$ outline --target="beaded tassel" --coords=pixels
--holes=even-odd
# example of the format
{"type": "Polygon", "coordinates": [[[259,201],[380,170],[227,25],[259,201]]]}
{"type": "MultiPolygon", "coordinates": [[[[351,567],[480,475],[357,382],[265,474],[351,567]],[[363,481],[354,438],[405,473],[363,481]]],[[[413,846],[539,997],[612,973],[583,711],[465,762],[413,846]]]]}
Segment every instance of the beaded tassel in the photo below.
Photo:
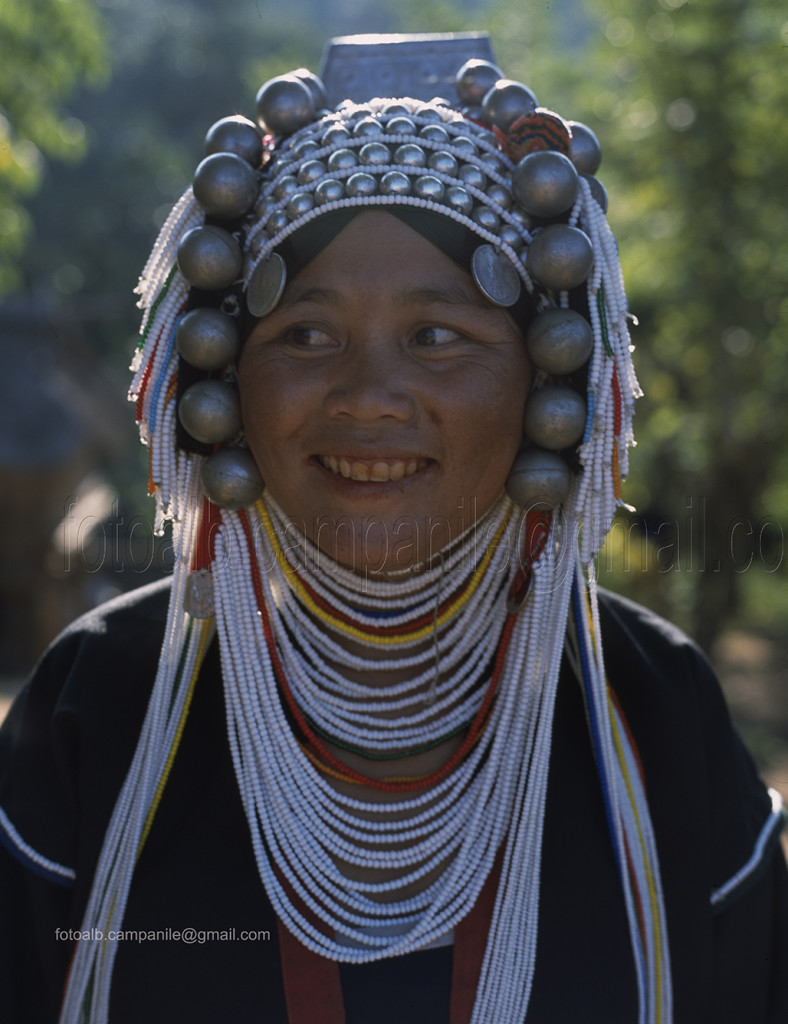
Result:
{"type": "MultiPolygon", "coordinates": [[[[196,625],[182,610],[186,573],[198,526],[200,507],[195,460],[183,477],[184,494],[178,495],[178,504],[186,513],[175,532],[176,564],[164,643],[155,681],[135,754],[106,832],[81,930],[106,935],[121,928],[133,872],[177,748],[200,665],[214,628],[211,619],[196,625]]],[[[61,1024],[81,1024],[83,1020],[104,1024],[108,1020],[111,976],[118,943],[107,941],[82,941],[76,947],[60,1019],[61,1024]]]]}

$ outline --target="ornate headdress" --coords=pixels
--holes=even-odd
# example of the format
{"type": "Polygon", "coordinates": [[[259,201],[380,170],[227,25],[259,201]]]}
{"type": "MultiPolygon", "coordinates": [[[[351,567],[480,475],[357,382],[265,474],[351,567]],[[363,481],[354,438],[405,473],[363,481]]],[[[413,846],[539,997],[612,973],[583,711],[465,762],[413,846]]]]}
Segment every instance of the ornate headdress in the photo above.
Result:
{"type": "MultiPolygon", "coordinates": [[[[640,997],[640,1022],[670,1020],[670,974],[656,851],[645,797],[628,738],[605,681],[592,563],[620,501],[637,383],[631,361],[626,302],[616,248],[605,218],[606,193],[595,177],[601,151],[591,130],[543,108],[527,86],[506,79],[489,59],[454,64],[456,98],[369,98],[329,101],[322,81],[305,70],[271,80],[257,93],[258,124],[236,116],[217,122],[206,137],[206,156],[160,233],[139,285],[144,318],[131,395],[150,458],[150,488],[156,499],[158,528],[169,518],[176,526],[177,554],[166,637],[144,730],[105,840],[84,927],[119,927],[136,857],[155,813],[214,621],[220,638],[233,758],[252,833],[264,884],[280,918],[305,946],[333,959],[373,959],[423,947],[468,914],[501,847],[504,851],[496,905],[473,1020],[525,1018],[535,957],[541,839],[554,698],[565,643],[581,681],[627,909],[640,997]],[[410,611],[383,627],[352,607],[353,577],[337,569],[332,580],[305,581],[278,544],[286,519],[272,500],[258,503],[264,484],[244,441],[233,369],[245,329],[275,308],[288,278],[322,243],[315,225],[337,231],[357,210],[386,209],[428,236],[466,266],[489,301],[515,311],[530,304],[525,346],[538,373],[526,408],[524,444],[491,520],[495,549],[522,507],[521,551],[504,584],[490,584],[490,550],[461,578],[457,600],[439,601],[444,565],[400,585],[410,611]],[[451,864],[422,895],[387,905],[374,901],[332,866],[332,854],[371,867],[394,862],[383,823],[363,827],[352,813],[359,805],[328,787],[324,773],[371,783],[327,754],[321,735],[349,744],[364,731],[364,749],[414,748],[439,741],[449,726],[467,733],[459,755],[433,779],[397,782],[403,802],[381,806],[418,815],[420,799],[407,794],[428,785],[434,823],[408,833],[416,848],[405,882],[450,859],[451,864]],[[323,628],[367,644],[416,644],[446,628],[467,641],[458,673],[442,683],[436,666],[429,705],[448,709],[448,721],[397,689],[379,709],[403,708],[404,724],[393,740],[353,703],[358,694],[335,670],[325,669],[320,683],[335,694],[325,706],[311,687],[323,628]],[[310,800],[325,803],[325,824],[312,833],[297,815],[310,800]],[[266,802],[266,785],[280,790],[293,818],[279,820],[266,802]],[[257,716],[248,701],[252,692],[266,692],[273,702],[257,716]],[[284,622],[289,614],[303,637],[296,651],[284,622]],[[328,931],[315,928],[299,900],[308,905],[328,931]],[[256,569],[264,556],[271,570],[272,584],[256,569]],[[394,933],[374,931],[381,916],[394,933]],[[262,530],[252,536],[255,503],[262,530]]],[[[87,945],[77,953],[62,1020],[70,1022],[88,1005],[95,1021],[106,1020],[113,955],[87,945]]],[[[385,609],[395,584],[374,583],[365,594],[385,609]]],[[[393,848],[400,849],[408,822],[390,825],[393,848]]],[[[414,672],[422,682],[432,670],[413,656],[414,672]]],[[[344,665],[341,644],[329,645],[334,664],[344,665]]]]}

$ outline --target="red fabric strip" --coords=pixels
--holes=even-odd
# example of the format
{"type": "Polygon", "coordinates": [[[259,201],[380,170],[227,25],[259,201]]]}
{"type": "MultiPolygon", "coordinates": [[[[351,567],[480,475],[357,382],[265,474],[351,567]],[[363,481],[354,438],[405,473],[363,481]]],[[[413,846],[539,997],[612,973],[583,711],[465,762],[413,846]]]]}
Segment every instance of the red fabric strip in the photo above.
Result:
{"type": "MultiPolygon", "coordinates": [[[[277,920],[282,972],[289,1024],[346,1024],[339,967],[337,963],[307,949],[277,920]]],[[[500,874],[501,858],[500,852],[471,912],[455,928],[450,1006],[450,1024],[469,1024],[472,1013],[494,907],[500,874]]]]}

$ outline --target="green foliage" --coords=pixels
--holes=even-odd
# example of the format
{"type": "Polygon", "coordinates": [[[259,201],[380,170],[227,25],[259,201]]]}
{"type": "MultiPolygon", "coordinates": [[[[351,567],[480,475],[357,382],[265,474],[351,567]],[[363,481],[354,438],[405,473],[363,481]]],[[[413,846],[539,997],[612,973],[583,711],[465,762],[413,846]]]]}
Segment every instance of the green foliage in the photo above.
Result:
{"type": "Polygon", "coordinates": [[[742,521],[758,536],[758,524],[766,515],[784,523],[788,517],[785,489],[778,486],[787,469],[783,440],[788,434],[785,381],[788,377],[788,206],[785,201],[788,138],[780,118],[788,104],[788,22],[780,0],[774,0],[600,0],[599,68],[606,85],[590,97],[589,117],[606,123],[604,177],[615,200],[611,214],[620,241],[631,306],[639,318],[637,363],[647,396],[638,412],[639,447],[629,491],[636,504],[655,517],[677,521],[691,503],[698,512],[674,586],[686,599],[687,624],[707,640],[742,605],[741,596],[762,587],[746,575],[771,572],[771,553],[752,548],[754,558],[745,574],[742,521]]]}
{"type": "Polygon", "coordinates": [[[76,160],[85,153],[86,131],[83,122],[60,110],[60,103],[71,94],[82,80],[97,84],[105,78],[107,69],[104,53],[101,24],[93,5],[85,0],[3,0],[0,10],[0,295],[19,282],[15,265],[30,228],[30,219],[20,203],[40,185],[45,159],[76,160]]]}

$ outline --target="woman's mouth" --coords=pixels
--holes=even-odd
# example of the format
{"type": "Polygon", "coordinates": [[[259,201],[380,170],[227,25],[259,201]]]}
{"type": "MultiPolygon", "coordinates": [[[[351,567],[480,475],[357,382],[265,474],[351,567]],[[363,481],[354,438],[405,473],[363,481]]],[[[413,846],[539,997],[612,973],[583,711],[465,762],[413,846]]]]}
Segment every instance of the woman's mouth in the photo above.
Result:
{"type": "Polygon", "coordinates": [[[347,479],[362,482],[382,482],[395,481],[411,476],[428,465],[428,460],[423,458],[403,459],[361,459],[330,455],[318,455],[317,459],[324,468],[347,479]]]}

